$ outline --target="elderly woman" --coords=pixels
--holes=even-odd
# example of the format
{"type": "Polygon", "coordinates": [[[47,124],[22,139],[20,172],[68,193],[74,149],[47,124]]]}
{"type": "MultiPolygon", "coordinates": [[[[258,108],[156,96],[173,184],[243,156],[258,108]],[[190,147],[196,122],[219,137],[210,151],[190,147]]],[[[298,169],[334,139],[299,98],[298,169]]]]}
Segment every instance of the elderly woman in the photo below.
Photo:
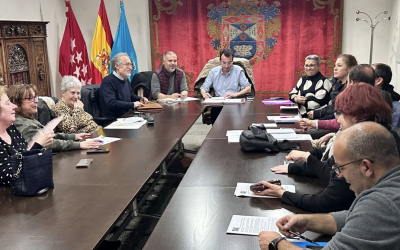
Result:
{"type": "MultiPolygon", "coordinates": [[[[270,169],[276,173],[286,173],[300,175],[317,177],[328,186],[319,194],[301,194],[288,192],[279,186],[261,182],[269,188],[257,194],[264,195],[270,195],[280,197],[283,202],[293,206],[296,206],[308,211],[323,213],[345,210],[349,209],[355,197],[354,193],[350,189],[344,178],[338,178],[332,168],[336,164],[332,155],[326,161],[322,161],[308,152],[304,152],[293,150],[286,158],[297,162],[286,165],[281,165],[270,169]]],[[[360,84],[348,86],[342,93],[338,95],[335,105],[337,119],[341,125],[343,130],[357,123],[365,121],[373,121],[382,125],[390,130],[396,140],[398,151],[400,148],[400,139],[396,133],[392,131],[390,126],[392,121],[391,110],[388,104],[376,88],[366,83],[358,83],[360,84]],[[360,101],[359,96],[365,97],[360,101]]]]}
{"type": "MultiPolygon", "coordinates": [[[[14,155],[18,151],[23,151],[27,150],[27,143],[14,125],[12,124],[15,120],[15,111],[17,106],[12,103],[9,99],[6,93],[8,88],[0,85],[0,153],[2,157],[0,157],[0,186],[10,186],[12,177],[11,160],[10,156],[14,155]]],[[[48,132],[39,136],[35,144],[33,144],[32,149],[39,149],[47,146],[51,144],[54,136],[54,132],[48,132]]]]}
{"type": "Polygon", "coordinates": [[[64,76],[62,79],[61,86],[62,98],[58,103],[51,108],[55,113],[57,117],[63,115],[64,117],[63,121],[61,121],[57,127],[57,130],[64,133],[78,133],[82,132],[87,133],[91,133],[95,131],[100,127],[93,121],[93,117],[88,113],[83,110],[83,104],[80,100],[81,94],[81,83],[76,77],[72,76],[64,76]]]}
{"type": "Polygon", "coordinates": [[[332,87],[332,83],[321,74],[319,70],[320,62],[320,58],[316,55],[308,55],[305,59],[305,64],[304,66],[306,75],[301,77],[298,81],[296,85],[293,89],[289,94],[290,100],[298,104],[300,114],[305,117],[307,116],[307,112],[316,109],[326,106],[330,100],[329,92],[330,93],[332,87]]]}
{"type": "MultiPolygon", "coordinates": [[[[36,89],[34,85],[22,84],[20,85],[13,85],[9,88],[8,93],[11,101],[17,105],[16,113],[17,117],[14,123],[19,131],[28,142],[36,135],[36,133],[44,127],[41,123],[34,118],[37,112],[38,98],[36,89]]],[[[56,133],[52,144],[48,147],[54,151],[59,151],[79,149],[87,149],[96,148],[102,144],[97,140],[80,142],[79,140],[89,138],[91,135],[87,133],[72,134],[56,133]]]]}

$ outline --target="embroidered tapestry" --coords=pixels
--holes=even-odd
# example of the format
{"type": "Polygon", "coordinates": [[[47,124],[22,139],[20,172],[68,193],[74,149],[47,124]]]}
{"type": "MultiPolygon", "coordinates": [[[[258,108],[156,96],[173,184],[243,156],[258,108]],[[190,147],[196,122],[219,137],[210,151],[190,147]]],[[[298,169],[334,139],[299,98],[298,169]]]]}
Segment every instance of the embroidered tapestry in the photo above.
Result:
{"type": "Polygon", "coordinates": [[[150,17],[153,69],[157,68],[162,65],[162,54],[170,50],[175,52],[178,57],[178,67],[184,70],[190,90],[192,90],[197,77],[204,66],[209,60],[218,56],[221,48],[231,48],[235,53],[235,57],[248,59],[253,70],[256,92],[262,94],[280,94],[289,93],[298,80],[304,73],[304,60],[307,55],[314,54],[318,55],[321,60],[320,72],[327,77],[332,76],[335,60],[341,52],[341,42],[342,32],[341,27],[343,8],[343,0],[282,0],[278,1],[252,0],[150,0],[150,17]]]}

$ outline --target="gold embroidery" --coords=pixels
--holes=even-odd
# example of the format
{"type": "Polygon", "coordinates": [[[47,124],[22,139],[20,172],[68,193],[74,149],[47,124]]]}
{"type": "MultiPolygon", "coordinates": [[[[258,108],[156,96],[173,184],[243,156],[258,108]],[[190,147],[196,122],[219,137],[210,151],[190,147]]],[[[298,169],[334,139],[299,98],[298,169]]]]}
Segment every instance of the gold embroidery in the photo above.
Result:
{"type": "Polygon", "coordinates": [[[178,5],[183,7],[183,3],[179,0],[165,0],[163,1],[167,3],[170,2],[171,4],[171,5],[166,7],[162,5],[161,0],[154,0],[154,3],[157,9],[157,16],[155,15],[153,15],[153,19],[154,21],[158,21],[160,18],[161,12],[164,11],[169,15],[176,15],[176,10],[178,5]]]}

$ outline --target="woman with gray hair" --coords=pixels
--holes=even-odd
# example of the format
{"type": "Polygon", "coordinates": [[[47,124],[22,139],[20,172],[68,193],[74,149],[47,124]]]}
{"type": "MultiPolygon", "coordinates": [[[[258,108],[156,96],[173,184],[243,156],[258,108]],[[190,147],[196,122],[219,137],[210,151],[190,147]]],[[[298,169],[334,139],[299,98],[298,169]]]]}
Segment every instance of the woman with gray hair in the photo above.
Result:
{"type": "Polygon", "coordinates": [[[60,122],[57,128],[60,132],[67,133],[91,133],[95,131],[100,128],[93,120],[93,117],[83,109],[84,105],[80,100],[81,96],[81,83],[76,77],[72,76],[65,76],[62,78],[61,87],[62,97],[58,103],[52,108],[55,113],[57,117],[63,115],[64,117],[63,121],[60,122]]]}
{"type": "Polygon", "coordinates": [[[320,60],[317,55],[308,55],[305,59],[305,64],[304,66],[306,75],[301,77],[298,81],[296,85],[293,89],[289,94],[290,100],[298,104],[300,113],[303,117],[307,117],[307,112],[316,109],[323,107],[329,103],[330,99],[330,92],[332,87],[332,83],[324,76],[319,72],[320,60]]]}

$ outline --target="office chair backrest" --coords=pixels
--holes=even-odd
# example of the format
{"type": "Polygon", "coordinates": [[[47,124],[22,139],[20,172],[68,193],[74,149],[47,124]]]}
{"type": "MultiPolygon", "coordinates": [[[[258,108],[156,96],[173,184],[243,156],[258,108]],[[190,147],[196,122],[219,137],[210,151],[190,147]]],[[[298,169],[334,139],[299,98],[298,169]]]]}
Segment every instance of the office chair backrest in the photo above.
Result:
{"type": "Polygon", "coordinates": [[[60,100],[56,97],[40,97],[38,101],[38,105],[37,107],[38,111],[35,116],[35,119],[39,121],[42,125],[45,125],[50,121],[55,118],[56,118],[56,116],[54,112],[44,99],[49,99],[55,102],[54,103],[54,104],[58,102],[60,100]]]}
{"type": "Polygon", "coordinates": [[[153,72],[154,71],[142,71],[144,72],[139,72],[134,75],[131,82],[132,89],[135,94],[140,96],[145,97],[151,100],[153,99],[151,93],[151,80],[153,72]],[[143,94],[140,94],[141,91],[143,91],[143,94]]]}
{"type": "Polygon", "coordinates": [[[100,84],[96,84],[94,85],[88,85],[82,86],[81,93],[81,101],[83,102],[85,111],[90,114],[94,117],[100,117],[99,96],[99,94],[100,84]]]}

